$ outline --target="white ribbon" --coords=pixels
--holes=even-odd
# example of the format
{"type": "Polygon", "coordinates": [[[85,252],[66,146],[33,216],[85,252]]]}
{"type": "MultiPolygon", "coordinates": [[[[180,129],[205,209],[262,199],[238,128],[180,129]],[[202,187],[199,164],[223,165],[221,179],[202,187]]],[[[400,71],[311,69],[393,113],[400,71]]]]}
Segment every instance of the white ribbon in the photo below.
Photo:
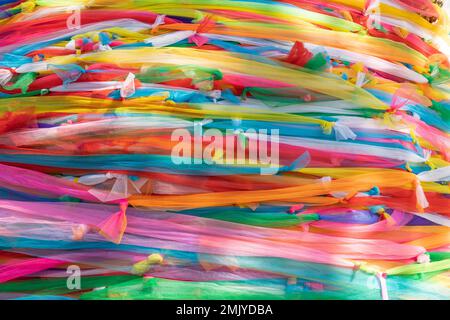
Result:
{"type": "Polygon", "coordinates": [[[129,73],[120,90],[120,94],[122,98],[126,98],[132,96],[135,92],[135,84],[134,79],[135,81],[135,76],[133,73],[129,73]]]}
{"type": "Polygon", "coordinates": [[[144,42],[152,44],[153,47],[163,47],[171,45],[181,41],[188,38],[197,33],[194,31],[189,30],[187,31],[178,31],[160,35],[145,39],[144,42]]]}
{"type": "Polygon", "coordinates": [[[388,291],[387,286],[386,279],[381,272],[377,272],[376,275],[380,285],[382,300],[389,300],[388,291]]]}
{"type": "Polygon", "coordinates": [[[7,69],[0,69],[0,86],[4,86],[11,80],[13,75],[11,71],[7,69]]]}
{"type": "Polygon", "coordinates": [[[417,175],[420,181],[428,182],[445,181],[450,181],[450,166],[446,166],[438,169],[422,172],[417,175]]]}
{"type": "Polygon", "coordinates": [[[128,175],[112,173],[109,172],[105,174],[97,174],[81,176],[78,180],[79,183],[90,186],[93,186],[101,184],[111,179],[116,179],[110,191],[108,192],[95,187],[89,190],[89,193],[93,195],[103,202],[111,201],[128,198],[130,196],[134,194],[141,194],[140,188],[149,180],[145,178],[140,179],[137,181],[133,181],[126,176],[128,175]]]}
{"type": "Polygon", "coordinates": [[[338,140],[349,140],[347,139],[355,140],[357,136],[349,127],[343,124],[338,122],[337,122],[334,123],[334,128],[337,141],[338,140]]]}

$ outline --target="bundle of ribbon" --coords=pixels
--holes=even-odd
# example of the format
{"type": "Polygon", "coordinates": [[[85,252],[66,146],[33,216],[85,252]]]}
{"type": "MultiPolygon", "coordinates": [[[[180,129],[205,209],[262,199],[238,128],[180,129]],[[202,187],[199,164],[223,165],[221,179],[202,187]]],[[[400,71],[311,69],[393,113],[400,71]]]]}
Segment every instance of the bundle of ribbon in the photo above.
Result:
{"type": "Polygon", "coordinates": [[[0,0],[0,299],[449,299],[450,156],[450,47],[447,4],[442,1],[372,0],[245,0],[110,0],[0,0]],[[66,269],[75,265],[82,270],[82,286],[68,286],[66,269]]]}

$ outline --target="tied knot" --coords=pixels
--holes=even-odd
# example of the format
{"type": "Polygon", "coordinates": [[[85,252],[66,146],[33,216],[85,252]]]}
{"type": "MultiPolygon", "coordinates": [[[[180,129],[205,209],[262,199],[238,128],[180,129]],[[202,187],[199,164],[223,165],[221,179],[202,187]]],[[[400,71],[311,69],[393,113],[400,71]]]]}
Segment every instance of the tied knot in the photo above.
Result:
{"type": "Polygon", "coordinates": [[[89,231],[90,229],[88,225],[84,224],[79,224],[77,225],[72,227],[72,238],[74,241],[78,241],[83,240],[85,236],[89,231]]]}
{"type": "Polygon", "coordinates": [[[431,262],[430,257],[427,253],[423,253],[418,256],[417,255],[416,262],[420,264],[429,263],[431,262]]]}
{"type": "Polygon", "coordinates": [[[20,8],[23,14],[24,13],[29,13],[33,12],[33,11],[36,6],[36,4],[34,0],[29,0],[20,4],[20,8]]]}
{"type": "Polygon", "coordinates": [[[145,259],[134,264],[131,272],[136,275],[144,275],[153,265],[157,265],[162,264],[164,259],[163,258],[160,254],[151,254],[145,259]]]}
{"type": "Polygon", "coordinates": [[[332,122],[326,121],[322,123],[321,126],[322,129],[325,134],[331,134],[332,130],[334,126],[334,123],[332,122]]]}
{"type": "Polygon", "coordinates": [[[159,26],[164,24],[166,22],[164,21],[166,16],[164,15],[158,15],[155,20],[155,21],[151,27],[151,33],[153,34],[159,31],[159,26]]]}
{"type": "Polygon", "coordinates": [[[303,204],[299,204],[297,205],[291,206],[288,211],[289,214],[293,214],[296,213],[304,208],[304,205],[303,204]]]}

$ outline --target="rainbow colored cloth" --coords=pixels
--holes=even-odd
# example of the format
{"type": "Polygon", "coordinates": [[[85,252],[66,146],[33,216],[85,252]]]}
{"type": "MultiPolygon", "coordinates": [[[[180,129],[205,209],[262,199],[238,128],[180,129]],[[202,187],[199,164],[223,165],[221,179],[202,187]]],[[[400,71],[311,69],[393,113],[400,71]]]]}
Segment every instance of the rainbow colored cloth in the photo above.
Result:
{"type": "Polygon", "coordinates": [[[0,0],[0,299],[450,299],[450,53],[449,24],[450,1],[414,0],[49,0],[0,0]]]}

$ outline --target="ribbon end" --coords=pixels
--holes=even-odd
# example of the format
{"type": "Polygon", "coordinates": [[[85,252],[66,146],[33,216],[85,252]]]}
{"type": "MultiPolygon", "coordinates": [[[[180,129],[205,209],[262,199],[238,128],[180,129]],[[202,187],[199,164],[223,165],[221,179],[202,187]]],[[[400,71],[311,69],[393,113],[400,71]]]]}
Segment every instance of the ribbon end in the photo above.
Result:
{"type": "Polygon", "coordinates": [[[102,236],[116,244],[120,244],[121,241],[127,226],[127,220],[126,213],[127,203],[120,203],[120,211],[114,214],[99,224],[99,232],[102,236]]]}

